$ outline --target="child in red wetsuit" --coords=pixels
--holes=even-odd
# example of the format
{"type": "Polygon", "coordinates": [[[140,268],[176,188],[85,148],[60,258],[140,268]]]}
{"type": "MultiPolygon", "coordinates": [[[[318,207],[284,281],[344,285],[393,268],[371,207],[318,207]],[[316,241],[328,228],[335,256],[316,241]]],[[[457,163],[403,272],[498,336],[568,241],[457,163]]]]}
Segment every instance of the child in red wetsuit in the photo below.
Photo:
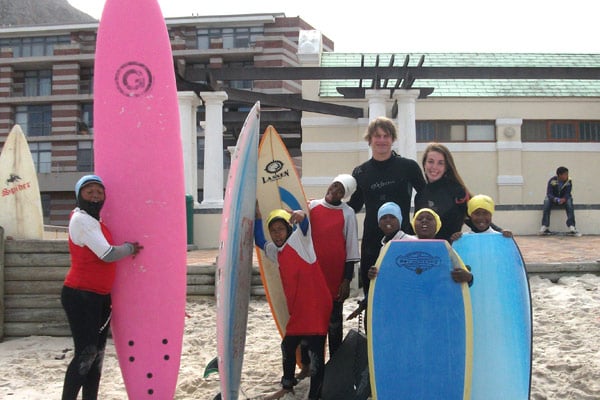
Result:
{"type": "Polygon", "coordinates": [[[342,342],[343,336],[343,303],[348,298],[350,290],[350,283],[353,277],[354,264],[360,260],[357,222],[354,210],[342,200],[350,198],[356,187],[356,180],[350,174],[341,174],[334,178],[327,190],[324,199],[312,200],[309,204],[312,235],[315,251],[331,294],[333,299],[333,308],[328,331],[329,354],[331,358],[342,342]]]}
{"type": "Polygon", "coordinates": [[[278,264],[285,296],[290,317],[287,323],[285,335],[281,343],[283,363],[282,389],[264,399],[272,400],[277,399],[292,391],[296,382],[294,375],[296,364],[296,350],[302,341],[308,345],[313,372],[310,383],[309,399],[319,399],[324,375],[324,348],[332,307],[332,298],[315,253],[312,241],[309,222],[305,212],[298,210],[291,213],[281,209],[272,210],[267,219],[268,230],[272,241],[267,241],[264,236],[260,211],[257,206],[255,229],[255,244],[263,249],[267,257],[278,264]],[[299,224],[298,229],[293,229],[292,224],[299,224]]]}

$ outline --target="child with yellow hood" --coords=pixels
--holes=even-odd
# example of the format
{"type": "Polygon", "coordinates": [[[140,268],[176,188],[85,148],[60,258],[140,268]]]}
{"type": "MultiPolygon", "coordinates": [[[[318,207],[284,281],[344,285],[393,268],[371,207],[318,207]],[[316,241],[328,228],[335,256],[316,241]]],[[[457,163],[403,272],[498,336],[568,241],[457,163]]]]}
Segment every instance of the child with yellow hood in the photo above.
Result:
{"type": "MultiPolygon", "coordinates": [[[[493,199],[489,196],[481,194],[472,197],[469,201],[467,207],[467,213],[471,220],[473,227],[478,231],[465,232],[466,234],[483,233],[502,234],[506,237],[513,237],[512,232],[507,230],[498,231],[492,228],[492,216],[495,211],[495,205],[493,199]]],[[[451,235],[451,242],[459,239],[463,233],[461,232],[457,232],[451,235]]]]}
{"type": "MultiPolygon", "coordinates": [[[[441,228],[442,224],[440,217],[436,212],[429,208],[422,208],[416,212],[411,221],[411,224],[417,236],[411,236],[402,240],[419,240],[424,239],[429,240],[434,239],[441,228]]],[[[451,259],[454,265],[450,273],[452,279],[458,283],[467,283],[470,287],[473,282],[473,276],[470,271],[470,267],[466,266],[467,269],[462,268],[457,260],[458,256],[451,248],[451,259]]],[[[366,309],[367,305],[366,297],[359,305],[359,307],[348,316],[348,320],[353,318],[366,309]]],[[[378,269],[375,265],[368,269],[368,276],[370,280],[375,279],[378,273],[378,269]]]]}

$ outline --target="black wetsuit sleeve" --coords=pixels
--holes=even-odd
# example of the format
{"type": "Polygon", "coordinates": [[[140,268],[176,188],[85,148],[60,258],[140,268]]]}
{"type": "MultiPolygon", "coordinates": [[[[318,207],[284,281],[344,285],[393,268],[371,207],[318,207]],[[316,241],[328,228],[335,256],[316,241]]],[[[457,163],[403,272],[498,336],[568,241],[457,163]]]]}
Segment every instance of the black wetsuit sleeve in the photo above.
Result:
{"type": "Polygon", "coordinates": [[[413,187],[417,193],[422,191],[426,184],[426,182],[423,174],[419,166],[416,162],[412,162],[414,163],[411,163],[412,167],[411,173],[411,177],[410,181],[413,187]]]}
{"type": "Polygon", "coordinates": [[[350,281],[353,279],[354,271],[354,266],[355,262],[353,261],[347,261],[345,264],[344,273],[343,278],[349,281],[350,281]]]}
{"type": "MultiPolygon", "coordinates": [[[[360,212],[364,204],[364,197],[362,189],[358,184],[355,191],[350,198],[347,203],[354,211],[356,213],[360,212]]],[[[355,169],[351,175],[358,181],[357,174],[357,169],[355,169]]]]}

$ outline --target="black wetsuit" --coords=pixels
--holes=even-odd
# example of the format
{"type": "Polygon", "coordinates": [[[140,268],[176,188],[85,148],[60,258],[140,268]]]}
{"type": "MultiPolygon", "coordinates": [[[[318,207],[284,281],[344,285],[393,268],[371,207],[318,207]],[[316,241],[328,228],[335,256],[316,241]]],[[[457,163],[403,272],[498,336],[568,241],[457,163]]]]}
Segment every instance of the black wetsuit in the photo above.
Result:
{"type": "Polygon", "coordinates": [[[453,233],[461,231],[463,225],[467,214],[467,203],[469,199],[469,195],[461,185],[442,176],[439,180],[427,184],[424,189],[415,195],[415,211],[424,208],[430,208],[438,214],[442,222],[442,226],[436,236],[437,239],[444,239],[448,241],[453,233]]]}
{"type": "Polygon", "coordinates": [[[400,207],[403,219],[401,228],[405,231],[410,231],[410,212],[412,192],[413,187],[418,193],[426,184],[424,177],[418,164],[413,160],[401,157],[393,153],[389,159],[384,161],[369,160],[355,168],[352,174],[357,182],[357,189],[347,203],[358,213],[365,206],[366,211],[363,228],[363,234],[361,246],[360,276],[365,295],[368,291],[369,281],[367,274],[369,268],[374,265],[379,253],[383,232],[378,228],[377,214],[379,207],[386,202],[396,202],[400,207]]]}
{"type": "Polygon", "coordinates": [[[63,285],[61,300],[67,315],[73,338],[75,347],[74,357],[67,369],[64,382],[62,400],[75,400],[81,388],[83,399],[97,399],[102,367],[109,328],[108,324],[111,312],[111,298],[110,294],[103,295],[83,290],[77,290],[63,285]]]}

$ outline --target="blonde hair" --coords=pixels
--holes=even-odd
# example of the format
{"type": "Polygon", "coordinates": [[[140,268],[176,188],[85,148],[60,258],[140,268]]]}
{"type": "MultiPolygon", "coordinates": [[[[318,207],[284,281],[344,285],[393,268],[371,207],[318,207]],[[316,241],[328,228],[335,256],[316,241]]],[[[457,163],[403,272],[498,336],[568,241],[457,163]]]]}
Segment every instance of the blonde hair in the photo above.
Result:
{"type": "Polygon", "coordinates": [[[378,117],[370,122],[364,135],[364,139],[368,141],[370,145],[372,136],[375,134],[378,128],[382,130],[392,136],[393,141],[397,140],[397,130],[394,122],[390,119],[386,117],[378,117]]]}

